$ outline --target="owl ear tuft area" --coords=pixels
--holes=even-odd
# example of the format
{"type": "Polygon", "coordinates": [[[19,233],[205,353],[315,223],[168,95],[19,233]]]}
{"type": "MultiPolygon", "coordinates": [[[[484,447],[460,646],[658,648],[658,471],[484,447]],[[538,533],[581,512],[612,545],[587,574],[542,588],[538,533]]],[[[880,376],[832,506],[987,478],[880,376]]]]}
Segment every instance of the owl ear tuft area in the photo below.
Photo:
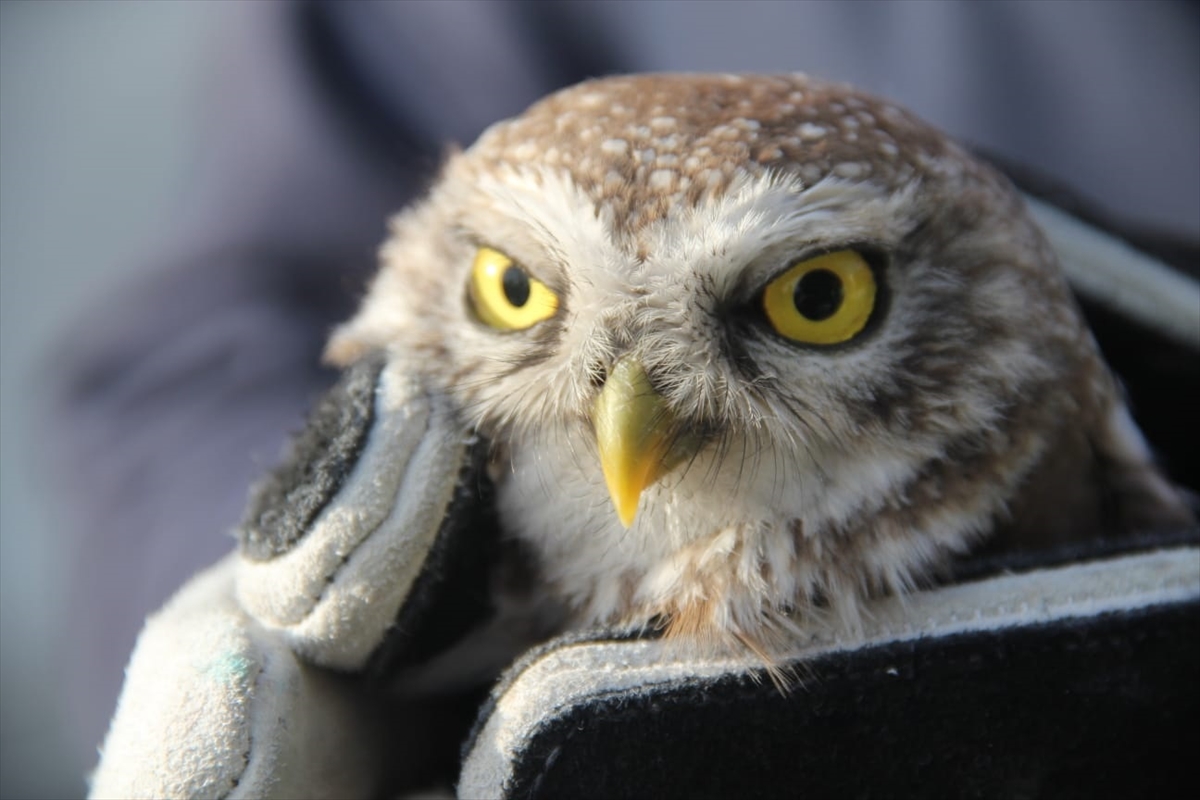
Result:
{"type": "Polygon", "coordinates": [[[351,321],[335,328],[322,353],[322,363],[339,368],[344,368],[358,361],[367,354],[378,349],[378,345],[362,334],[360,327],[355,321],[351,321]]]}

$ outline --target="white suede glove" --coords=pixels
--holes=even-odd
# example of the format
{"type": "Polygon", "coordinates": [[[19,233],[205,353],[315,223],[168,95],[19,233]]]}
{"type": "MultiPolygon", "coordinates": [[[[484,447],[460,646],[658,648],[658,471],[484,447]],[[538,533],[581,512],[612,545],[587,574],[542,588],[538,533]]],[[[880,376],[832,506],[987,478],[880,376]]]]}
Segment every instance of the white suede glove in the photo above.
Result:
{"type": "Polygon", "coordinates": [[[454,571],[448,552],[469,552],[479,564],[487,560],[485,536],[472,542],[470,526],[482,481],[471,467],[474,446],[442,402],[423,393],[402,365],[377,359],[353,367],[317,408],[287,462],[258,487],[242,532],[242,548],[191,581],[147,623],[132,654],[122,695],[90,787],[92,797],[357,797],[380,792],[384,773],[404,772],[405,753],[386,748],[360,677],[374,668],[412,660],[413,650],[428,654],[454,637],[441,621],[447,618],[464,630],[471,615],[441,604],[438,621],[427,621],[432,597],[454,571]]]}

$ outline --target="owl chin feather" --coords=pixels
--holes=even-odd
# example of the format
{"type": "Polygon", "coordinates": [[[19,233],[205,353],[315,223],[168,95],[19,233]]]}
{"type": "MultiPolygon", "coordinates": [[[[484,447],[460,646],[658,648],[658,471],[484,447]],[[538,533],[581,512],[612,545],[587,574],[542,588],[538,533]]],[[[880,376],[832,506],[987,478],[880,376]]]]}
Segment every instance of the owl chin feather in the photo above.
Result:
{"type": "MultiPolygon", "coordinates": [[[[1116,406],[1090,430],[1077,424],[988,456],[987,472],[971,464],[949,464],[937,460],[892,486],[880,485],[875,490],[884,501],[871,511],[835,522],[816,514],[707,528],[702,519],[721,514],[705,507],[714,504],[730,515],[762,513],[762,497],[745,503],[777,476],[722,482],[720,473],[698,469],[692,486],[688,474],[670,476],[650,494],[634,526],[626,531],[606,504],[598,475],[571,474],[578,462],[556,466],[548,479],[546,469],[509,461],[500,488],[502,515],[512,536],[533,545],[540,567],[540,580],[573,610],[569,624],[580,628],[601,624],[657,630],[692,653],[753,656],[766,666],[773,682],[785,689],[793,678],[776,668],[782,656],[812,635],[855,637],[873,597],[907,591],[942,578],[953,559],[982,548],[989,556],[1064,546],[1091,538],[1192,523],[1191,513],[1150,461],[1147,449],[1123,406],[1116,406]],[[592,498],[575,507],[592,510],[582,518],[565,516],[553,496],[566,492],[578,499],[590,491],[592,498]]],[[[828,475],[824,486],[832,495],[841,490],[828,475]]],[[[829,497],[825,508],[837,508],[836,497],[829,497]]]]}
{"type": "Polygon", "coordinates": [[[529,459],[506,447],[503,468],[497,470],[501,514],[511,535],[530,544],[539,561],[540,580],[572,609],[571,624],[577,627],[612,624],[661,630],[665,637],[706,653],[750,654],[769,667],[772,679],[782,687],[789,681],[773,668],[780,656],[811,635],[855,636],[872,597],[908,591],[942,577],[951,561],[982,544],[992,556],[1008,551],[1057,547],[1093,537],[1188,523],[1192,515],[1151,462],[1148,450],[1122,405],[1075,417],[1057,428],[993,432],[994,451],[980,445],[974,455],[951,461],[941,456],[921,462],[917,453],[884,453],[867,444],[822,459],[821,480],[776,474],[774,458],[762,448],[753,468],[740,461],[736,474],[715,454],[703,454],[687,468],[668,475],[648,493],[634,525],[626,530],[607,501],[600,473],[590,460],[572,457],[558,463],[539,448],[529,459]],[[788,506],[777,493],[781,482],[814,485],[812,492],[795,491],[788,506]],[[713,526],[711,521],[756,517],[760,519],[713,526]],[[894,466],[903,463],[922,464],[914,470],[894,466]],[[854,464],[855,456],[878,468],[854,464]]]}
{"type": "Polygon", "coordinates": [[[379,272],[357,315],[334,333],[326,357],[341,365],[380,348],[408,361],[430,389],[450,396],[468,429],[494,442],[498,507],[508,535],[528,546],[547,594],[571,608],[573,625],[616,623],[660,627],[670,639],[705,648],[752,654],[766,662],[818,628],[852,634],[873,595],[911,590],[967,551],[1046,547],[1189,520],[1192,516],[1155,465],[1071,296],[1053,250],[1006,179],[906,111],[862,92],[800,76],[653,75],[596,80],[560,92],[488,130],[474,146],[452,157],[427,198],[395,218],[379,272]],[[620,477],[615,510],[600,460],[625,461],[647,468],[620,477]],[[687,458],[645,465],[687,435],[687,458]],[[596,422],[600,412],[620,418],[611,431],[596,422]],[[637,438],[653,428],[652,446],[637,438]]]}

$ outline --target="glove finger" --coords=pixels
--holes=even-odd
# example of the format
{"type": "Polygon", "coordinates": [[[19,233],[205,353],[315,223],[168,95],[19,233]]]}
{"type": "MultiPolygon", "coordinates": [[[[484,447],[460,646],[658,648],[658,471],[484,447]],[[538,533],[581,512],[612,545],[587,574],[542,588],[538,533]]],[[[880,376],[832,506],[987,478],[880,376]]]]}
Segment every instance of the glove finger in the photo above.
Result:
{"type": "Polygon", "coordinates": [[[404,363],[377,357],[356,364],[318,406],[287,461],[258,487],[241,530],[242,549],[237,571],[237,595],[244,608],[261,624],[278,632],[302,657],[320,666],[360,672],[386,641],[389,662],[413,655],[419,632],[437,631],[423,646],[439,645],[487,612],[485,563],[496,536],[479,509],[487,504],[487,485],[480,465],[484,446],[466,432],[444,399],[424,392],[404,363]],[[443,603],[436,616],[455,624],[431,627],[431,590],[444,588],[449,551],[470,556],[466,591],[461,591],[449,615],[443,603]],[[461,537],[473,539],[464,546],[449,547],[461,537]]]}

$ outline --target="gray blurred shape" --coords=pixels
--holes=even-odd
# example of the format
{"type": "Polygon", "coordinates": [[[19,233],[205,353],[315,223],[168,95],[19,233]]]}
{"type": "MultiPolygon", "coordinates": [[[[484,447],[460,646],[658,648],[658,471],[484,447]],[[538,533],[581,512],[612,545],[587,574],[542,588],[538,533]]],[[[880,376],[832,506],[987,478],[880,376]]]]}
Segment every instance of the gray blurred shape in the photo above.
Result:
{"type": "Polygon", "coordinates": [[[212,7],[194,2],[46,2],[0,1],[0,798],[80,797],[94,755],[82,752],[63,726],[69,717],[62,705],[61,664],[71,657],[71,643],[61,640],[64,599],[61,523],[32,431],[45,401],[44,377],[54,342],[77,312],[129,274],[155,238],[155,229],[181,194],[194,144],[189,137],[196,108],[196,73],[212,7]]]}

